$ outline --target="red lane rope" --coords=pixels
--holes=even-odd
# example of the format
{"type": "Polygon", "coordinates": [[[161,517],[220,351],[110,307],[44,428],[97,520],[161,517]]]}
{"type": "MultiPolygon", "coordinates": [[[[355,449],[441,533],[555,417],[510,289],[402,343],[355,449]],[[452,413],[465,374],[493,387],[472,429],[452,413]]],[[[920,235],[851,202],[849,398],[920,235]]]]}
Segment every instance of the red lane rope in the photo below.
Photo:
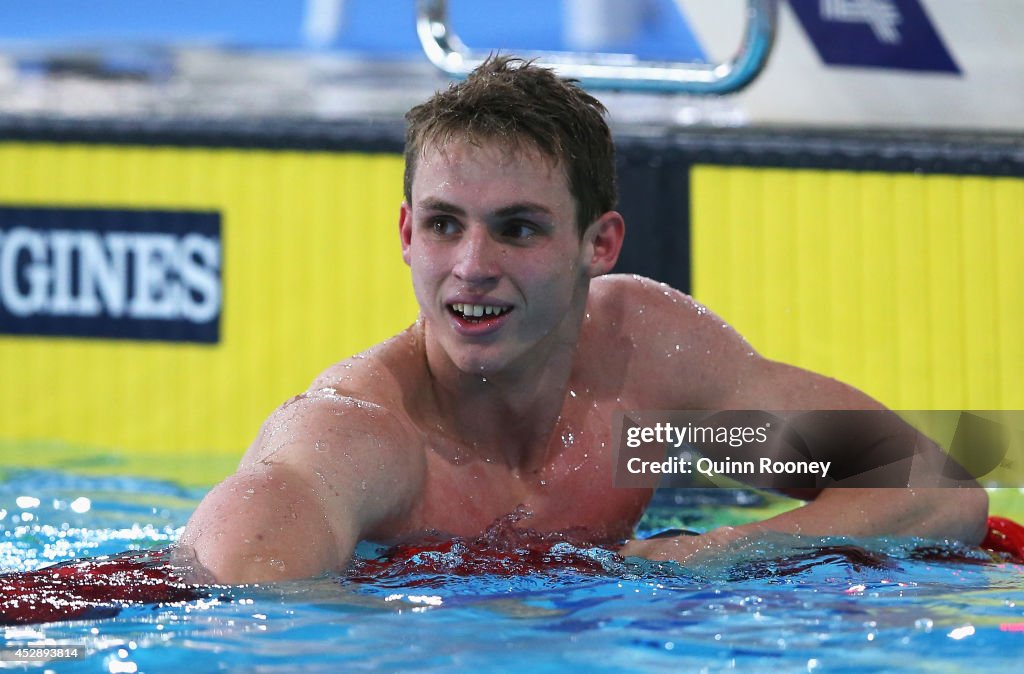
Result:
{"type": "Polygon", "coordinates": [[[980,547],[993,552],[1009,554],[1015,562],[1024,563],[1024,527],[1017,523],[1007,518],[992,515],[988,520],[988,528],[986,536],[980,547]]]}
{"type": "MultiPolygon", "coordinates": [[[[541,533],[529,528],[515,526],[531,514],[521,506],[513,512],[497,520],[477,537],[451,537],[445,536],[391,547],[376,559],[356,559],[345,578],[358,582],[370,582],[414,574],[426,576],[447,575],[465,576],[483,574],[510,576],[568,570],[589,574],[604,573],[602,562],[586,553],[595,544],[583,529],[554,533],[541,533]]],[[[430,578],[422,578],[405,584],[418,585],[432,582],[430,578]]],[[[609,546],[614,541],[602,541],[609,546]]]]}
{"type": "MultiPolygon", "coordinates": [[[[570,570],[585,574],[601,574],[606,572],[600,560],[587,555],[585,549],[574,547],[559,549],[557,545],[563,541],[539,540],[520,541],[515,546],[497,547],[463,539],[456,539],[411,545],[401,545],[390,548],[377,559],[355,559],[352,569],[344,576],[348,580],[359,582],[371,582],[413,574],[470,576],[483,574],[503,576],[512,576],[570,570]]],[[[405,583],[411,585],[430,584],[430,577],[405,583]]]]}
{"type": "Polygon", "coordinates": [[[202,587],[186,584],[175,574],[169,562],[169,550],[153,552],[132,552],[91,559],[73,560],[33,571],[0,575],[0,625],[48,622],[64,620],[106,618],[117,614],[127,605],[166,603],[188,601],[208,596],[202,587]]]}
{"type": "MultiPolygon", "coordinates": [[[[208,597],[213,588],[185,583],[170,563],[170,550],[124,553],[112,556],[70,561],[33,571],[0,574],[0,625],[50,622],[63,620],[104,618],[117,615],[124,606],[181,602],[208,597]]],[[[346,579],[358,582],[372,582],[408,575],[518,575],[569,569],[586,574],[605,573],[602,563],[572,541],[520,530],[510,537],[510,522],[476,539],[450,539],[393,547],[376,560],[356,560],[346,579]]],[[[1024,564],[1024,527],[1006,518],[993,516],[988,519],[988,531],[981,548],[1024,564]]]]}

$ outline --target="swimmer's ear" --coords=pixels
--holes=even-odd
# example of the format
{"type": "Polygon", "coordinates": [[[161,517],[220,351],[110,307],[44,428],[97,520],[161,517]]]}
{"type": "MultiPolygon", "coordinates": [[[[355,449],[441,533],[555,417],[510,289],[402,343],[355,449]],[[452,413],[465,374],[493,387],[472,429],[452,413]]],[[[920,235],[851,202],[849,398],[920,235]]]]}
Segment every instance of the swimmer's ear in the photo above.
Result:
{"type": "Polygon", "coordinates": [[[589,258],[587,262],[590,276],[594,277],[610,272],[616,263],[622,247],[625,229],[625,224],[621,214],[615,211],[608,211],[602,215],[589,225],[585,233],[583,242],[589,258]]]}
{"type": "Polygon", "coordinates": [[[409,266],[411,259],[411,244],[412,230],[411,209],[405,201],[403,201],[400,208],[399,225],[399,230],[402,248],[402,257],[405,263],[409,266]]]}

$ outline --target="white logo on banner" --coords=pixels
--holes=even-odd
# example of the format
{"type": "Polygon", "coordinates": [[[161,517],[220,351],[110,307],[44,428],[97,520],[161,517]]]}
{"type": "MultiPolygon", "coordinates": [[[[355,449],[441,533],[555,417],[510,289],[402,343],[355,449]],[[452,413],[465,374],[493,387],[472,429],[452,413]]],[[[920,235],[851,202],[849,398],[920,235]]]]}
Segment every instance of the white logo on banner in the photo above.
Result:
{"type": "Polygon", "coordinates": [[[220,240],[195,233],[180,236],[168,233],[116,232],[97,232],[81,230],[40,231],[22,226],[6,231],[0,230],[0,305],[14,317],[38,315],[92,317],[106,315],[113,318],[185,320],[198,324],[213,320],[221,310],[221,284],[219,276],[221,253],[220,240]]]}
{"type": "Polygon", "coordinates": [[[897,45],[901,43],[901,36],[897,27],[902,23],[902,17],[899,10],[891,0],[820,0],[820,17],[826,21],[849,23],[864,23],[868,24],[879,41],[886,44],[897,45]]]}

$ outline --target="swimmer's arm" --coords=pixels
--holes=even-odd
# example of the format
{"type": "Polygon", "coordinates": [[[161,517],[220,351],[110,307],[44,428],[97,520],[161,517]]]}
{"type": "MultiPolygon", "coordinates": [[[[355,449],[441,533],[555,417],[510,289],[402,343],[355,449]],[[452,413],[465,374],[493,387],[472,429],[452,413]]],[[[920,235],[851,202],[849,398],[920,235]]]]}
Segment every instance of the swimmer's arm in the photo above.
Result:
{"type": "MultiPolygon", "coordinates": [[[[832,488],[810,493],[794,491],[788,493],[797,498],[814,498],[802,506],[765,520],[732,527],[721,527],[699,536],[631,541],[619,551],[621,555],[684,562],[693,562],[727,553],[743,554],[743,550],[768,534],[793,534],[814,537],[837,536],[862,537],[893,536],[914,536],[938,540],[955,540],[974,545],[981,541],[985,533],[988,502],[987,493],[979,487],[908,489],[887,488],[832,488]]],[[[837,381],[791,366],[767,360],[748,353],[747,372],[732,373],[734,380],[742,383],[735,394],[716,401],[713,407],[719,409],[885,409],[880,404],[854,388],[837,381]]]]}
{"type": "MultiPolygon", "coordinates": [[[[622,300],[619,306],[647,308],[623,322],[633,333],[628,343],[646,343],[642,359],[637,350],[630,360],[632,378],[643,383],[643,391],[649,393],[649,408],[798,410],[807,409],[885,409],[883,405],[851,386],[802,369],[763,358],[730,325],[685,294],[645,279],[614,279],[622,300]]],[[[988,498],[983,488],[950,489],[828,489],[820,491],[788,492],[794,497],[814,500],[790,512],[752,524],[716,530],[702,536],[630,542],[621,553],[682,561],[701,550],[729,548],[735,540],[769,531],[817,536],[863,536],[904,535],[978,543],[985,533],[988,498]]]]}
{"type": "Polygon", "coordinates": [[[380,526],[402,514],[414,498],[420,465],[403,452],[395,421],[377,406],[362,407],[333,400],[302,398],[287,403],[268,420],[237,472],[208,493],[190,520],[179,544],[194,561],[218,582],[233,584],[304,578],[345,569],[359,540],[373,536],[380,526]]]}
{"type": "Polygon", "coordinates": [[[184,558],[198,565],[195,579],[230,584],[267,582],[316,576],[329,570],[340,569],[351,555],[356,542],[357,528],[349,518],[339,518],[331,527],[321,497],[290,468],[279,463],[240,469],[210,491],[190,519],[178,545],[179,549],[189,551],[184,558]]]}
{"type": "Polygon", "coordinates": [[[981,489],[898,489],[835,488],[823,490],[812,502],[766,520],[730,527],[719,527],[701,535],[630,541],[618,551],[624,557],[642,557],[654,560],[693,563],[722,556],[758,555],[759,543],[774,534],[789,534],[814,538],[835,536],[871,538],[881,536],[915,536],[939,540],[957,540],[976,546],[984,537],[987,494],[981,489]]]}
{"type": "MultiPolygon", "coordinates": [[[[978,484],[971,487],[927,488],[832,488],[809,494],[798,491],[786,492],[797,498],[813,497],[812,501],[803,506],[751,526],[751,531],[767,530],[816,536],[840,535],[849,536],[916,536],[938,540],[948,539],[978,544],[985,535],[988,504],[987,494],[978,484]]],[[[765,359],[755,354],[742,363],[742,369],[735,375],[743,384],[722,402],[722,409],[774,409],[885,410],[884,406],[855,388],[833,379],[789,365],[765,359]]]]}

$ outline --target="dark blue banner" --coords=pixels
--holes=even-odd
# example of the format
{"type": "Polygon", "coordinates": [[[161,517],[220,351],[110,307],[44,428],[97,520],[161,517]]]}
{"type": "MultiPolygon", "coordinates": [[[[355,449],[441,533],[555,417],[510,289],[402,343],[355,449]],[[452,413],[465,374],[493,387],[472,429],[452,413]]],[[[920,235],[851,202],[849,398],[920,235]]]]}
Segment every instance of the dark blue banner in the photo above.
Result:
{"type": "Polygon", "coordinates": [[[961,73],[919,0],[790,0],[790,4],[824,62],[831,65],[870,67],[902,70],[961,73]]]}
{"type": "Polygon", "coordinates": [[[135,340],[218,343],[222,308],[222,250],[220,214],[215,212],[15,207],[0,207],[0,334],[131,339],[135,340]]]}

